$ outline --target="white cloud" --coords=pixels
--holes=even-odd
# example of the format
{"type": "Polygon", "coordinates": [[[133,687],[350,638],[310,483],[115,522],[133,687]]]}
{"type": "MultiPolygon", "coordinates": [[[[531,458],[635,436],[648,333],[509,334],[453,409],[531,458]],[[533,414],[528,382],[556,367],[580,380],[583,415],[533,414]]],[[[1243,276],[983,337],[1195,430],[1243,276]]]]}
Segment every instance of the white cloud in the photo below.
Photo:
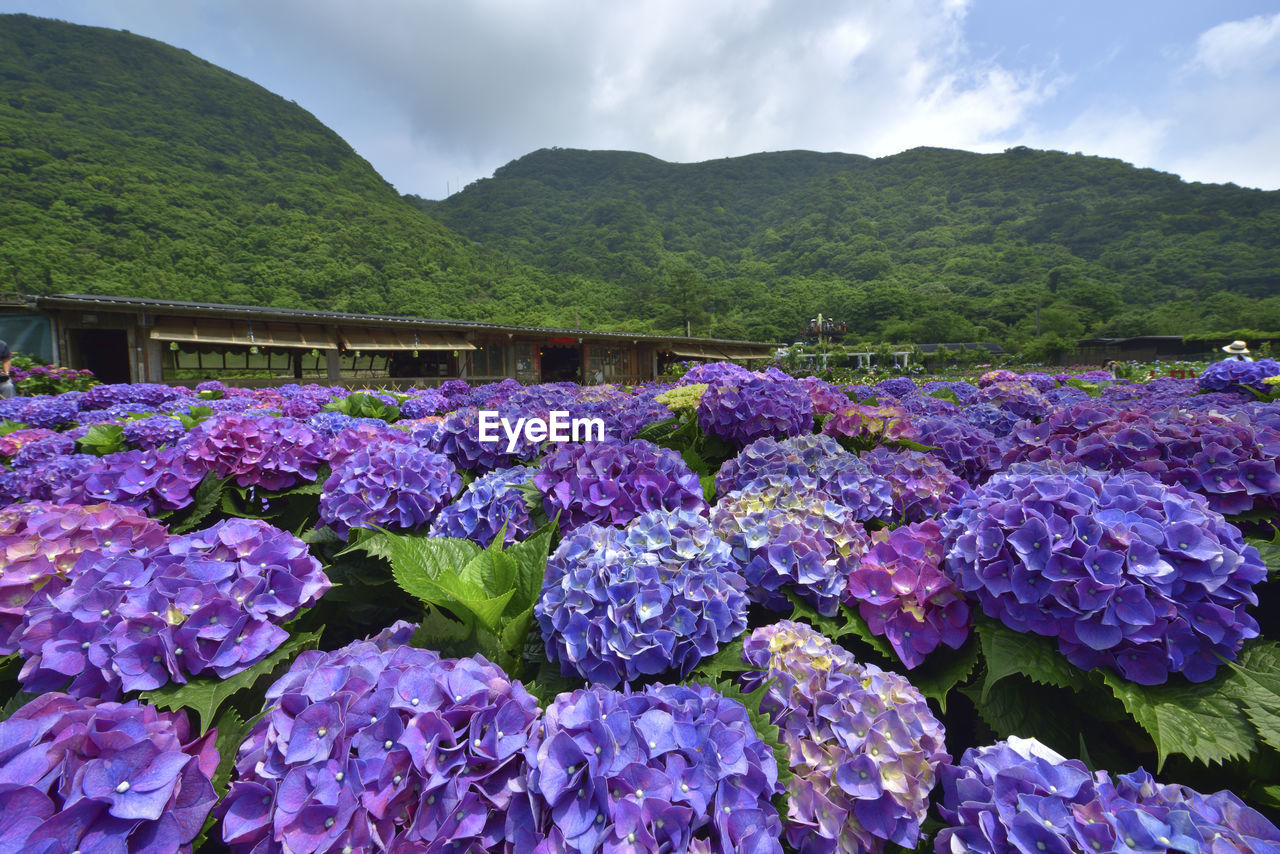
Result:
{"type": "Polygon", "coordinates": [[[1197,41],[1193,63],[1220,77],[1228,77],[1236,74],[1262,71],[1275,65],[1280,58],[1280,13],[1270,16],[1258,16],[1243,20],[1223,23],[1204,32],[1197,41]]]}

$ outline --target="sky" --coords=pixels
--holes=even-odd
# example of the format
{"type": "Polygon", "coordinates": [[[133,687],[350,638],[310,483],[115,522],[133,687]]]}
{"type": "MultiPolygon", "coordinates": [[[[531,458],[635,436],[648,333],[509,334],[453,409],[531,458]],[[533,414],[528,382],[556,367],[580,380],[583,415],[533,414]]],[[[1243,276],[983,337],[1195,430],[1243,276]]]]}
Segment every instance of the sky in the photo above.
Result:
{"type": "Polygon", "coordinates": [[[766,151],[801,149],[885,156],[922,145],[995,153],[1017,145],[1111,157],[1198,181],[1280,189],[1280,0],[586,0],[0,0],[0,12],[23,12],[75,23],[124,29],[175,45],[294,101],[341,135],[400,192],[440,199],[534,149],[553,147],[641,151],[669,161],[692,162],[766,151]]]}

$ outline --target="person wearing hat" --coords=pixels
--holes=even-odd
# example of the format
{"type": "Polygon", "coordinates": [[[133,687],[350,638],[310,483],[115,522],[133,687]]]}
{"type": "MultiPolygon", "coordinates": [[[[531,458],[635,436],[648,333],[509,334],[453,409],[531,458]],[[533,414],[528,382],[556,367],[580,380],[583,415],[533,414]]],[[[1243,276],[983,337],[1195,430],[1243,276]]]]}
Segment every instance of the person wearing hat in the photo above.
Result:
{"type": "Polygon", "coordinates": [[[1225,352],[1229,354],[1228,361],[1236,361],[1253,362],[1245,341],[1240,340],[1236,340],[1221,348],[1225,352]]]}

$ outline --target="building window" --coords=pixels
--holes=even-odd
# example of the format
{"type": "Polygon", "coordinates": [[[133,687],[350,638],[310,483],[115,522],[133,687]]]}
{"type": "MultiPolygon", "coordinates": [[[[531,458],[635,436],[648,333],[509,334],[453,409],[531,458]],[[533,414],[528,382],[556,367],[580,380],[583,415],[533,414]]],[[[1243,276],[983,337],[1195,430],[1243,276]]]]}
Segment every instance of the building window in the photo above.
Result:
{"type": "Polygon", "coordinates": [[[507,346],[500,344],[486,342],[478,345],[476,350],[471,353],[473,369],[472,375],[479,377],[504,377],[508,375],[507,362],[507,346]]]}

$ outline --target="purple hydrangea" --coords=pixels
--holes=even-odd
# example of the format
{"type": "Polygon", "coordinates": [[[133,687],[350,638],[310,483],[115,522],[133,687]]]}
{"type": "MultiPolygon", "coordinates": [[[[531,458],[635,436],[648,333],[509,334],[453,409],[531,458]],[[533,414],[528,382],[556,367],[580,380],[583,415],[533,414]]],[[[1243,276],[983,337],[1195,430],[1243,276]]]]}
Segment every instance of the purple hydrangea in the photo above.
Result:
{"type": "Polygon", "coordinates": [[[948,543],[946,568],[962,591],[975,595],[986,613],[1017,631],[1032,632],[1056,639],[1059,650],[1079,668],[1109,667],[1140,684],[1161,684],[1174,672],[1197,682],[1212,678],[1223,658],[1234,659],[1243,641],[1258,635],[1258,625],[1245,609],[1258,601],[1253,586],[1267,575],[1256,549],[1245,544],[1240,533],[1197,496],[1178,486],[1165,486],[1141,471],[1107,474],[1076,467],[1023,463],[997,475],[950,510],[945,525],[948,543]]]}
{"type": "Polygon", "coordinates": [[[30,401],[24,407],[18,420],[34,428],[59,429],[75,422],[79,408],[77,395],[69,393],[52,397],[38,398],[30,401]]]}
{"type": "Polygon", "coordinates": [[[1271,390],[1261,381],[1265,378],[1280,375],[1280,363],[1272,359],[1264,359],[1253,362],[1230,360],[1219,361],[1208,366],[1201,374],[1198,379],[1199,388],[1204,391],[1219,392],[1237,392],[1249,395],[1251,400],[1254,396],[1247,391],[1248,387],[1264,393],[1271,390]]]}
{"type": "Polygon", "coordinates": [[[951,416],[928,416],[915,419],[913,423],[918,433],[918,441],[931,449],[928,453],[941,459],[952,472],[973,486],[980,485],[993,473],[1001,468],[1002,446],[991,432],[973,425],[959,415],[951,416]]]}
{"type": "Polygon", "coordinates": [[[484,548],[489,546],[505,525],[504,546],[525,539],[534,529],[524,494],[517,487],[530,481],[534,471],[527,467],[518,466],[493,471],[472,482],[457,500],[441,509],[430,529],[430,536],[471,540],[484,548]]]}
{"type": "Polygon", "coordinates": [[[83,554],[114,555],[146,551],[164,544],[167,532],[164,526],[128,508],[107,504],[85,506],[34,501],[0,510],[0,655],[12,654],[18,647],[8,640],[20,624],[29,602],[36,592],[49,586],[60,587],[83,554]]]}
{"type": "Polygon", "coordinates": [[[264,851],[494,851],[510,854],[532,851],[538,841],[525,794],[527,767],[523,752],[535,732],[539,716],[535,699],[484,658],[442,659],[435,652],[389,643],[360,641],[333,652],[305,651],[268,691],[266,714],[250,731],[236,758],[236,778],[217,812],[222,815],[222,839],[237,854],[264,851]]]}
{"type": "Polygon", "coordinates": [[[1006,436],[1013,430],[1020,420],[1017,416],[1001,408],[989,403],[979,403],[965,406],[961,412],[962,417],[974,426],[988,431],[998,438],[1006,436]]]}
{"type": "Polygon", "coordinates": [[[876,383],[873,388],[874,394],[878,397],[891,397],[897,399],[902,399],[919,394],[919,389],[910,377],[890,377],[876,383]]]}
{"type": "Polygon", "coordinates": [[[11,457],[18,453],[20,449],[29,444],[56,437],[60,435],[55,431],[47,428],[21,428],[0,436],[0,456],[11,457]]]}
{"type": "Polygon", "coordinates": [[[704,435],[716,437],[736,447],[742,447],[762,437],[783,438],[813,432],[813,404],[804,386],[797,380],[785,376],[780,378],[754,374],[743,375],[729,374],[710,381],[702,396],[697,409],[698,424],[704,435]]]}
{"type": "Polygon", "coordinates": [[[1019,381],[1030,385],[1042,393],[1046,393],[1056,388],[1058,384],[1054,376],[1041,372],[1026,372],[1018,376],[1019,381]]]}
{"type": "MultiPolygon", "coordinates": [[[[3,472],[2,474],[10,478],[9,485],[13,490],[10,502],[24,499],[42,501],[52,501],[59,490],[72,480],[99,463],[99,457],[89,454],[70,454],[53,457],[25,468],[18,472],[3,472]]],[[[7,502],[0,500],[0,506],[7,502]]]]}
{"type": "Polygon", "coordinates": [[[144,450],[151,450],[176,444],[187,432],[181,421],[174,417],[166,415],[159,415],[128,422],[123,426],[123,438],[133,447],[144,450]]]}
{"type": "Polygon", "coordinates": [[[400,418],[412,420],[444,413],[450,409],[448,398],[437,389],[425,389],[413,392],[413,395],[399,405],[400,418]]]}
{"type": "Polygon", "coordinates": [[[559,661],[565,675],[577,674],[590,681],[610,686],[670,671],[686,677],[701,658],[711,655],[745,629],[747,602],[739,566],[726,544],[718,539],[705,518],[687,510],[655,510],[636,517],[625,530],[588,523],[568,535],[550,557],[535,613],[551,661],[559,661]]]}
{"type": "Polygon", "coordinates": [[[309,416],[306,420],[307,425],[322,435],[331,439],[335,437],[345,429],[356,426],[358,419],[340,412],[319,412],[309,416]]]}
{"type": "Polygon", "coordinates": [[[317,478],[319,469],[326,461],[326,441],[321,435],[302,422],[264,415],[226,414],[208,419],[192,430],[185,445],[186,457],[212,471],[220,478],[232,478],[241,487],[258,486],[270,491],[287,489],[317,478]]]}
{"type": "Polygon", "coordinates": [[[24,444],[12,457],[11,464],[18,469],[27,468],[41,464],[55,457],[73,455],[77,450],[77,445],[75,439],[65,434],[55,434],[45,438],[24,444]]]}
{"type": "Polygon", "coordinates": [[[327,445],[326,455],[331,465],[336,468],[342,465],[348,458],[357,453],[370,450],[376,446],[398,446],[408,448],[420,449],[420,444],[410,433],[390,426],[381,419],[355,419],[353,423],[338,431],[327,445]]]}
{"type": "Polygon", "coordinates": [[[802,623],[786,621],[757,629],[744,641],[743,661],[758,669],[743,676],[744,688],[750,690],[771,679],[760,708],[779,729],[792,773],[783,833],[785,841],[802,854],[880,854],[890,841],[911,850],[916,846],[939,770],[949,763],[943,726],[933,715],[922,695],[903,676],[857,662],[852,655],[802,623]]]}
{"type": "Polygon", "coordinates": [[[152,515],[165,511],[181,509],[192,504],[192,494],[207,472],[198,461],[190,459],[182,448],[166,448],[158,451],[127,451],[107,455],[82,468],[55,491],[57,500],[81,504],[93,504],[106,501],[137,509],[152,515]]]}
{"type": "Polygon", "coordinates": [[[804,386],[812,401],[815,415],[830,415],[845,410],[851,403],[850,399],[840,387],[813,376],[800,378],[800,383],[804,386]]]}
{"type": "Polygon", "coordinates": [[[922,393],[928,395],[943,389],[948,390],[955,395],[960,406],[967,406],[973,401],[979,391],[976,385],[962,381],[931,381],[923,384],[921,388],[922,393]]]}
{"type": "Polygon", "coordinates": [[[958,649],[969,636],[969,606],[950,577],[942,571],[944,547],[940,526],[932,519],[889,530],[885,529],[872,533],[872,543],[848,578],[844,602],[857,610],[874,634],[886,638],[906,668],[913,669],[941,644],[958,649]]]}
{"type": "Polygon", "coordinates": [[[893,450],[882,446],[859,456],[872,474],[888,481],[892,487],[893,501],[892,519],[883,520],[914,522],[940,515],[965,493],[965,483],[938,458],[929,454],[912,450],[893,450]]]}
{"type": "Polygon", "coordinates": [[[786,590],[793,590],[825,616],[835,615],[846,587],[846,580],[871,541],[852,511],[808,479],[794,480],[781,475],[758,479],[744,489],[727,494],[711,510],[711,522],[717,535],[731,547],[733,557],[742,565],[748,598],[775,610],[787,610],[786,590]]]}
{"type": "Polygon", "coordinates": [[[566,533],[588,523],[621,526],[650,510],[682,510],[706,513],[706,502],[699,479],[677,452],[659,447],[645,440],[625,442],[611,440],[557,445],[540,461],[532,481],[543,497],[543,508],[550,519],[559,514],[560,529],[566,533]]]}
{"type": "Polygon", "coordinates": [[[770,799],[782,791],[772,750],[756,735],[744,706],[702,685],[650,685],[641,692],[618,692],[596,686],[560,695],[550,704],[524,752],[528,763],[529,812],[545,843],[538,852],[683,852],[781,854],[781,823],[770,799]]]}
{"type": "Polygon", "coordinates": [[[280,626],[317,601],[331,585],[304,542],[259,520],[231,519],[198,532],[171,538],[163,545],[141,553],[85,553],[68,573],[70,582],[34,596],[13,639],[26,660],[18,678],[26,691],[65,690],[74,696],[113,699],[127,691],[152,689],[208,672],[223,679],[247,669],[279,647],[289,635],[280,626]]]}
{"type": "MultiPolygon", "coordinates": [[[[153,408],[144,404],[131,403],[114,404],[104,409],[81,409],[76,416],[76,422],[83,425],[109,423],[122,423],[137,415],[149,415],[154,412],[153,408]]],[[[185,406],[190,406],[190,401],[174,401],[185,406]]]]}
{"type": "Polygon", "coordinates": [[[428,524],[462,487],[461,477],[447,457],[416,446],[385,443],[372,445],[347,457],[333,468],[331,476],[325,481],[319,505],[320,520],[344,538],[352,527],[370,528],[383,527],[395,530],[415,530],[428,524]]]}
{"type": "Polygon", "coordinates": [[[752,372],[746,368],[731,362],[711,362],[695,364],[678,380],[677,385],[709,384],[722,378],[745,379],[752,376],[752,372]]]}
{"type": "Polygon", "coordinates": [[[1004,383],[1018,382],[1020,377],[1016,372],[1005,369],[995,369],[984,373],[978,379],[977,384],[979,388],[986,388],[995,384],[1004,383]]]}
{"type": "MultiPolygon", "coordinates": [[[[521,430],[515,447],[509,452],[506,437],[499,431],[498,441],[480,441],[480,410],[469,407],[450,413],[445,419],[431,445],[432,449],[447,456],[459,470],[470,470],[478,475],[494,470],[532,461],[539,453],[540,447],[527,440],[521,430]]],[[[529,413],[498,410],[500,417],[514,418],[527,417],[529,413]]]]}
{"type": "Polygon", "coordinates": [[[105,409],[117,404],[139,404],[152,410],[167,402],[176,398],[193,396],[188,389],[160,384],[138,383],[140,384],[105,384],[94,386],[83,393],[78,402],[81,410],[105,409]]]}
{"type": "Polygon", "coordinates": [[[988,384],[981,387],[973,405],[992,404],[1018,420],[1040,420],[1051,411],[1052,405],[1042,392],[1029,383],[1017,381],[988,384]]]}
{"type": "Polygon", "coordinates": [[[185,712],[166,713],[133,701],[126,703],[104,702],[52,693],[33,699],[0,724],[0,779],[0,849],[15,852],[59,852],[86,851],[189,852],[217,798],[211,781],[219,765],[215,729],[199,739],[191,737],[185,712]]]}
{"type": "Polygon", "coordinates": [[[943,801],[939,811],[948,825],[936,836],[935,854],[963,851],[978,854],[1003,854],[1010,851],[1102,852],[1260,852],[1280,849],[1280,829],[1227,790],[1206,796],[1183,785],[1158,783],[1143,769],[1113,778],[1105,771],[1090,773],[1082,761],[1067,759],[1033,739],[1011,737],[994,745],[968,749],[958,764],[941,769],[943,801]]]}

